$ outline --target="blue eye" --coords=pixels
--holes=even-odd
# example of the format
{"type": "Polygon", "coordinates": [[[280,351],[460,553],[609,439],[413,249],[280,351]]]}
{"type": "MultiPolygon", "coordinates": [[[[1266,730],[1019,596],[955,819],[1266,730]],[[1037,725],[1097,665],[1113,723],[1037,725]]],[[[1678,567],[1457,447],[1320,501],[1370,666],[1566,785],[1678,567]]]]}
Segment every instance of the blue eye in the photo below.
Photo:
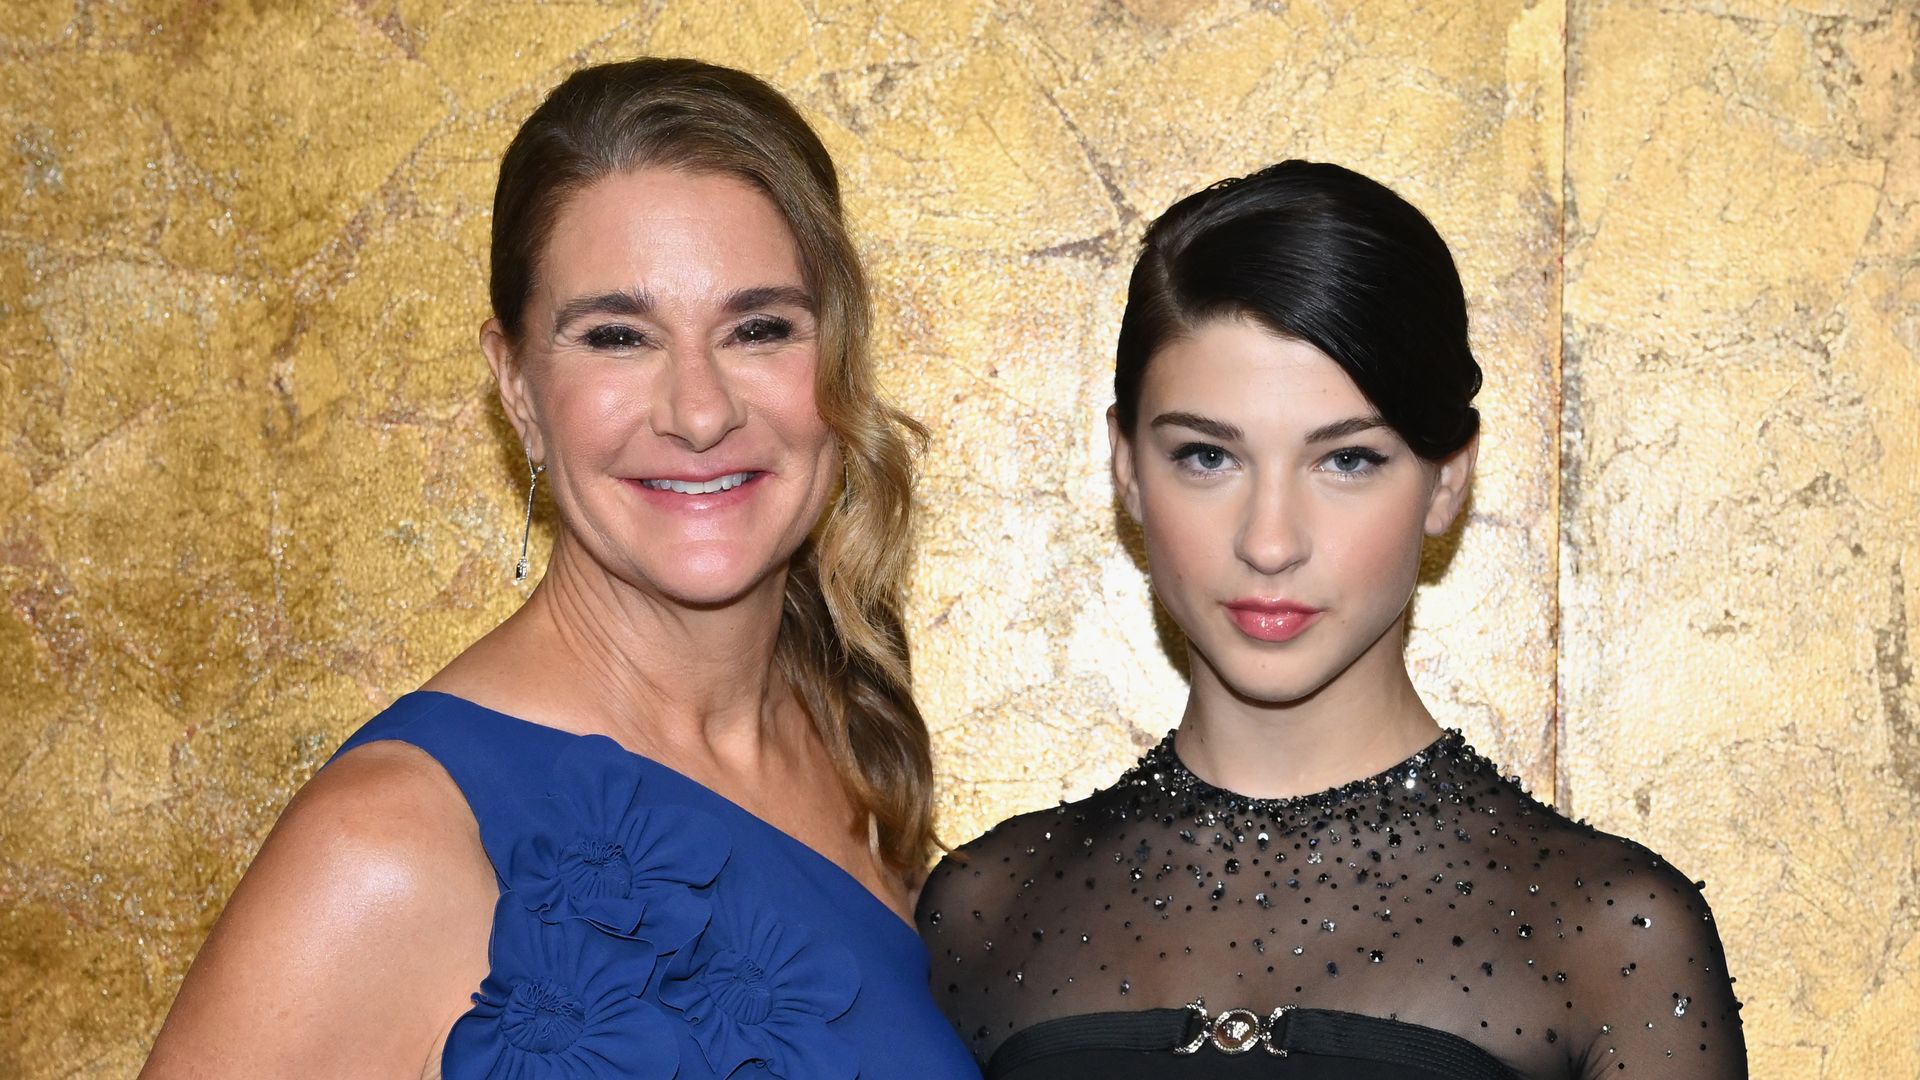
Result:
{"type": "Polygon", "coordinates": [[[596,326],[583,335],[582,340],[590,347],[596,349],[633,349],[642,347],[646,342],[645,336],[634,328],[622,325],[614,324],[608,325],[596,326]]]}
{"type": "Polygon", "coordinates": [[[1196,473],[1212,473],[1221,471],[1235,462],[1232,455],[1219,446],[1201,443],[1189,443],[1176,448],[1170,456],[1173,461],[1183,468],[1196,473]]]}
{"type": "Polygon", "coordinates": [[[1322,460],[1329,471],[1342,476],[1362,476],[1372,472],[1387,461],[1386,456],[1366,447],[1349,447],[1334,451],[1322,460]]]}

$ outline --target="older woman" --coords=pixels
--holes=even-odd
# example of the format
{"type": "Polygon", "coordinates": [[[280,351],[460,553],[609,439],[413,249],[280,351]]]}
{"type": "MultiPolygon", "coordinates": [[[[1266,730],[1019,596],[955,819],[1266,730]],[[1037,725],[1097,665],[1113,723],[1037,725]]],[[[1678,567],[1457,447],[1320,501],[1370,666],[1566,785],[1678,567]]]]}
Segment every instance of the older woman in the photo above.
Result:
{"type": "Polygon", "coordinates": [[[927,736],[911,695],[899,606],[914,424],[876,401],[866,349],[868,302],[827,152],[786,99],[749,75],[687,60],[644,60],[578,71],[529,117],[503,158],[494,206],[490,319],[480,339],[535,483],[545,476],[561,523],[548,570],[522,609],[357,733],[288,808],[236,892],[186,981],[147,1066],[148,1077],[436,1076],[692,1078],[747,1074],[795,1077],[973,1076],[966,1052],[930,1003],[925,954],[908,922],[910,886],[931,848],[927,736]]]}

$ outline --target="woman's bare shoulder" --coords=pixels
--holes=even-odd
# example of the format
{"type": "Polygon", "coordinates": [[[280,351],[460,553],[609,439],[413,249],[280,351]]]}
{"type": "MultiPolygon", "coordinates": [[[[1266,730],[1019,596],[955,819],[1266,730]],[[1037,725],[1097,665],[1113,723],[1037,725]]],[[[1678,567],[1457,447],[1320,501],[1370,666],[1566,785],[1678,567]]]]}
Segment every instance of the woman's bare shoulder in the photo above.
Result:
{"type": "Polygon", "coordinates": [[[440,1043],[486,972],[486,946],[497,888],[472,815],[453,780],[426,753],[405,744],[379,741],[344,753],[312,779],[288,806],[234,893],[189,972],[143,1076],[419,1075],[433,1067],[440,1043]]]}
{"type": "Polygon", "coordinates": [[[461,791],[441,765],[418,747],[395,741],[379,741],[357,747],[340,755],[302,788],[279,819],[247,877],[263,873],[292,888],[289,900],[303,894],[339,901],[383,897],[408,909],[434,910],[456,896],[447,887],[450,882],[483,882],[489,909],[496,890],[476,822],[461,791]]]}

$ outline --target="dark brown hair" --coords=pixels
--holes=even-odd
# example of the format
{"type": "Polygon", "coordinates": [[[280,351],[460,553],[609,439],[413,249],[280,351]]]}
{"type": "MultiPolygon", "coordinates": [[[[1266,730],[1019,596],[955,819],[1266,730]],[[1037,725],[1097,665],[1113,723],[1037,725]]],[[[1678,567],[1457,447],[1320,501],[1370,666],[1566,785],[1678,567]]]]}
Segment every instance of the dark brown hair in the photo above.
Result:
{"type": "Polygon", "coordinates": [[[1481,386],[1481,371],[1470,349],[1464,292],[1449,250],[1431,223],[1413,206],[1380,183],[1337,165],[1288,160],[1249,176],[1221,182],[1178,201],[1149,228],[1131,278],[1115,359],[1116,417],[1124,431],[1133,432],[1147,364],[1167,343],[1214,319],[1250,317],[1273,333],[1308,343],[1338,363],[1391,427],[1422,457],[1436,461],[1462,448],[1479,430],[1479,416],[1471,401],[1481,386]]]}
{"type": "Polygon", "coordinates": [[[856,802],[877,824],[880,854],[898,874],[917,878],[932,851],[930,740],[913,696],[902,607],[909,552],[913,453],[925,430],[879,399],[868,349],[871,315],[865,276],[843,219],[837,175],[828,152],[794,106],[775,89],[747,73],[688,59],[647,58],[582,68],[557,87],[524,123],[503,157],[494,203],[490,290],[493,309],[510,341],[521,341],[524,312],[553,223],[570,198],[606,176],[651,166],[734,176],[756,186],[778,208],[795,238],[821,327],[816,407],[837,438],[847,470],[841,497],[791,562],[777,652],[783,673],[807,707],[856,802]]]}

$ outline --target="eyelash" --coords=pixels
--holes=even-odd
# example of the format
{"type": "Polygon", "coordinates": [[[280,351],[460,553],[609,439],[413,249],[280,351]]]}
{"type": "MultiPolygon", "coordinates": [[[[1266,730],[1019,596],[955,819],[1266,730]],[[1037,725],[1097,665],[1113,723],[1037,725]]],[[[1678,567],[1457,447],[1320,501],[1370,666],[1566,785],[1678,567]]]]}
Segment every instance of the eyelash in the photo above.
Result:
{"type": "MultiPolygon", "coordinates": [[[[787,341],[793,336],[794,326],[790,320],[771,316],[755,316],[741,322],[729,336],[730,340],[747,345],[777,344],[787,341]]],[[[621,324],[605,324],[588,329],[579,339],[589,347],[598,350],[629,350],[645,347],[649,340],[646,334],[632,327],[621,324]]]]}
{"type": "Polygon", "coordinates": [[[645,346],[647,339],[645,334],[631,327],[617,324],[594,326],[581,336],[581,341],[591,348],[599,350],[628,350],[645,346]]]}
{"type": "Polygon", "coordinates": [[[1221,468],[1201,468],[1193,460],[1202,454],[1217,454],[1227,461],[1232,461],[1232,456],[1220,447],[1210,444],[1196,442],[1183,444],[1173,450],[1170,455],[1170,460],[1183,470],[1196,475],[1209,475],[1220,472],[1224,466],[1224,461],[1221,468]]]}
{"type": "Polygon", "coordinates": [[[1343,457],[1356,458],[1367,467],[1348,470],[1336,469],[1326,470],[1337,476],[1346,477],[1359,477],[1369,475],[1376,471],[1388,461],[1387,456],[1369,448],[1354,446],[1336,450],[1321,460],[1323,464],[1332,462],[1343,457]]]}
{"type": "Polygon", "coordinates": [[[792,338],[795,327],[790,320],[772,316],[754,316],[744,321],[736,327],[731,336],[733,340],[746,344],[770,344],[784,342],[792,338]],[[758,338],[747,337],[752,332],[766,335],[758,338]]]}
{"type": "MultiPolygon", "coordinates": [[[[1169,456],[1176,465],[1191,474],[1201,476],[1213,475],[1224,471],[1226,464],[1234,460],[1231,454],[1217,445],[1196,442],[1183,444],[1173,450],[1169,456]],[[1202,468],[1194,460],[1203,454],[1218,454],[1223,460],[1218,467],[1202,468]]],[[[1335,450],[1321,459],[1320,465],[1326,465],[1340,459],[1357,460],[1362,467],[1347,469],[1331,468],[1324,470],[1342,479],[1369,476],[1389,460],[1387,456],[1367,447],[1353,446],[1335,450]]]]}

